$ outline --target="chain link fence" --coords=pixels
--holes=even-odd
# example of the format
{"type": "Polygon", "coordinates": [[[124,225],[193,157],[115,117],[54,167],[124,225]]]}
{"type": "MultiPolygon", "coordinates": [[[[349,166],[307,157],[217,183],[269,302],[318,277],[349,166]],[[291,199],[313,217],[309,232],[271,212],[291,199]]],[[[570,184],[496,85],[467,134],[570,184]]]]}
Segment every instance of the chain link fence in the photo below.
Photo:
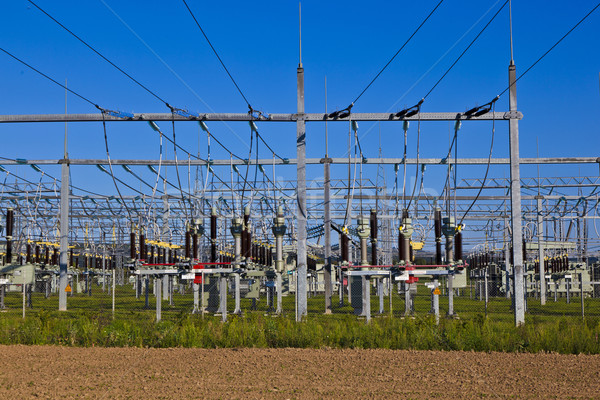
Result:
{"type": "MultiPolygon", "coordinates": [[[[246,315],[250,313],[296,318],[297,303],[297,276],[294,268],[279,274],[271,270],[237,270],[230,264],[214,268],[196,269],[191,273],[163,270],[143,275],[124,263],[123,257],[116,257],[110,262],[89,265],[87,269],[69,269],[67,292],[68,309],[94,315],[171,320],[191,315],[225,320],[234,315],[246,315]]],[[[344,314],[367,320],[380,317],[413,318],[440,317],[470,318],[479,315],[484,315],[493,320],[514,322],[512,278],[501,266],[490,266],[485,268],[469,268],[453,275],[397,274],[388,269],[333,268],[331,275],[331,299],[329,307],[325,298],[325,272],[323,268],[308,269],[307,290],[308,318],[327,320],[344,314]]],[[[600,263],[596,262],[584,267],[574,267],[565,271],[548,273],[542,284],[534,267],[528,268],[524,276],[525,306],[527,315],[546,320],[562,317],[600,317],[600,263]]],[[[58,276],[56,270],[25,266],[14,270],[9,280],[5,277],[0,280],[0,309],[9,313],[23,313],[58,310],[58,276]]]]}

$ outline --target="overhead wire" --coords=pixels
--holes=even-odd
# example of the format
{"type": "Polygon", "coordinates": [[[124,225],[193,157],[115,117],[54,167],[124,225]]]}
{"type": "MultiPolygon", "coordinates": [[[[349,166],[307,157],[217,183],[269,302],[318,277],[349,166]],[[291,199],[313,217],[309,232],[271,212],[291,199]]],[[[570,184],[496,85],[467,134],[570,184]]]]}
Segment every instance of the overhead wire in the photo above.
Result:
{"type": "Polygon", "coordinates": [[[127,77],[154,97],[160,101],[164,104],[169,105],[166,101],[154,92],[137,80],[98,51],[88,43],[76,34],[69,29],[46,11],[39,6],[34,2],[32,0],[28,0],[30,3],[70,34],[100,57],[127,77]]]}
{"type": "Polygon", "coordinates": [[[182,0],[190,15],[191,15],[197,26],[206,40],[213,52],[221,64],[227,74],[239,93],[242,97],[246,103],[250,111],[254,111],[246,97],[233,77],[211,42],[203,29],[200,24],[196,17],[187,3],[186,0],[182,0]]]}
{"type": "MultiPolygon", "coordinates": [[[[162,102],[173,112],[180,109],[174,108],[162,98],[152,91],[106,57],[56,19],[32,1],[27,0],[33,5],[73,36],[106,61],[130,79],[162,102]]],[[[4,52],[10,56],[53,82],[73,94],[89,103],[104,113],[111,110],[104,109],[92,101],[68,88],[15,56],[5,50],[0,48],[4,52]]],[[[193,156],[191,152],[189,152],[165,136],[165,139],[172,142],[175,147],[180,149],[188,154],[188,156],[193,156]]],[[[227,151],[229,151],[218,139],[213,136],[214,140],[227,151]]],[[[226,183],[217,176],[217,179],[227,186],[226,183]]],[[[237,158],[244,161],[241,157],[234,155],[237,158]]],[[[108,113],[114,115],[112,111],[108,113]]],[[[200,160],[200,157],[194,157],[200,160]]]]}
{"type": "Polygon", "coordinates": [[[108,162],[110,170],[110,174],[112,178],[115,187],[124,207],[125,207],[130,218],[130,222],[133,229],[133,216],[129,208],[124,200],[119,188],[113,171],[111,158],[110,157],[109,147],[108,143],[106,127],[105,114],[106,113],[102,112],[102,119],[104,135],[105,146],[107,157],[108,162]]]}
{"type": "Polygon", "coordinates": [[[493,150],[494,139],[495,133],[495,112],[494,114],[495,106],[495,100],[492,104],[493,119],[492,120],[492,129],[490,149],[489,153],[488,158],[486,169],[482,183],[475,197],[465,212],[462,216],[460,221],[456,226],[461,226],[465,218],[468,214],[478,199],[485,185],[489,171],[490,167],[493,150]]]}
{"type": "MultiPolygon", "coordinates": [[[[185,204],[185,198],[183,190],[181,185],[181,181],[179,172],[177,154],[177,147],[174,144],[174,150],[175,165],[177,180],[182,201],[182,204],[184,208],[184,213],[189,221],[187,213],[187,208],[185,204]]],[[[173,143],[176,144],[176,137],[175,126],[174,113],[172,112],[172,121],[173,143]]],[[[191,193],[188,192],[188,198],[190,202],[191,207],[191,193]]],[[[188,186],[188,191],[190,189],[188,186]]]]}
{"type": "Polygon", "coordinates": [[[408,204],[407,211],[410,207],[414,198],[415,193],[417,185],[419,171],[420,143],[420,134],[421,130],[420,126],[421,126],[420,112],[421,102],[417,106],[417,113],[418,117],[417,128],[417,143],[416,172],[415,181],[413,187],[412,194],[411,192],[411,197],[408,204]]]}
{"type": "MultiPolygon", "coordinates": [[[[244,212],[243,208],[244,206],[243,201],[244,203],[244,197],[246,188],[249,169],[250,165],[249,161],[246,164],[246,168],[245,175],[243,178],[243,184],[241,196],[240,212],[242,213],[244,212]]],[[[251,126],[250,132],[251,132],[250,138],[250,142],[249,155],[247,160],[251,159],[252,151],[252,146],[254,134],[254,131],[251,126]]]]}
{"type": "MultiPolygon", "coordinates": [[[[157,125],[152,121],[148,121],[151,128],[159,133],[159,158],[158,171],[156,175],[156,180],[154,185],[152,188],[152,199],[154,199],[155,194],[157,190],[162,165],[163,151],[163,134],[157,125]]],[[[150,212],[151,212],[154,201],[148,208],[146,215],[146,220],[149,220],[150,216],[150,212]]]]}
{"type": "Polygon", "coordinates": [[[600,2],[595,6],[568,31],[556,42],[541,56],[518,77],[517,77],[515,81],[506,88],[500,93],[499,97],[506,93],[507,91],[523,77],[544,58],[570,34],[582,23],[597,9],[600,7],[600,2]]]}
{"type": "Polygon", "coordinates": [[[440,0],[434,8],[430,12],[427,16],[419,25],[416,29],[403,44],[398,50],[376,75],[354,100],[349,107],[350,109],[354,105],[371,86],[385,70],[405,47],[417,33],[421,28],[440,6],[444,0],[440,0]]]}
{"type": "MultiPolygon", "coordinates": [[[[2,48],[0,49],[5,53],[14,59],[41,75],[59,86],[92,105],[98,109],[103,110],[100,106],[88,98],[76,92],[50,77],[34,67],[2,48]]],[[[187,154],[199,160],[204,161],[202,158],[195,156],[191,153],[166,136],[164,136],[166,140],[172,143],[177,148],[183,151],[187,154]]],[[[140,83],[114,64],[88,45],[91,49],[126,75],[135,82],[139,84],[143,87],[140,83]]],[[[65,27],[40,8],[40,10],[46,14],[70,33],[79,38],[65,27]]],[[[217,138],[213,136],[214,140],[227,151],[229,151],[227,147],[222,144],[217,138]]],[[[162,100],[162,98],[155,96],[165,103],[172,111],[174,108],[168,105],[168,103],[162,100]]],[[[242,158],[235,155],[236,158],[243,160],[242,158]]],[[[36,4],[32,2],[35,6],[39,8],[36,4]]],[[[153,92],[149,91],[151,94],[155,94],[153,92]]]]}
{"type": "Polygon", "coordinates": [[[3,48],[0,48],[0,50],[22,64],[54,83],[83,100],[95,107],[98,108],[100,107],[97,104],[86,97],[68,88],[64,85],[57,81],[26,62],[19,58],[14,55],[3,48]]]}
{"type": "Polygon", "coordinates": [[[422,99],[426,99],[441,82],[453,68],[472,46],[494,20],[504,7],[508,4],[509,0],[506,0],[498,10],[480,31],[465,49],[459,56],[444,73],[422,99]]]}
{"type": "MultiPolygon", "coordinates": [[[[69,29],[59,21],[31,0],[28,1],[74,37],[120,72],[157,99],[167,106],[172,112],[190,114],[187,111],[179,109],[170,105],[167,101],[136,79],[131,75],[117,65],[76,34],[69,29]]],[[[192,154],[184,149],[180,147],[179,148],[189,154],[192,154]]],[[[86,99],[89,102],[98,108],[100,108],[92,102],[86,99]]],[[[63,86],[59,84],[59,85],[67,90],[72,91],[63,86]]],[[[247,101],[246,101],[250,109],[252,109],[247,101]]],[[[221,62],[221,60],[217,53],[217,56],[221,62]]],[[[216,55],[216,50],[213,49],[216,55]]],[[[199,27],[200,27],[197,21],[196,21],[199,27]]],[[[192,13],[189,9],[188,6],[188,10],[192,13]]]]}
{"type": "Polygon", "coordinates": [[[264,139],[256,129],[256,134],[257,136],[270,151],[272,152],[273,156],[279,158],[283,163],[287,163],[290,161],[286,158],[284,158],[278,155],[264,139]]]}
{"type": "MultiPolygon", "coordinates": [[[[74,185],[70,184],[70,187],[79,191],[93,195],[103,197],[108,197],[108,196],[84,189],[74,185]]],[[[7,173],[13,176],[17,179],[19,179],[25,182],[34,185],[36,184],[11,172],[7,171],[7,173]]],[[[61,180],[52,176],[52,175],[44,171],[45,175],[49,178],[59,182],[61,182],[61,180]]],[[[12,159],[3,157],[0,157],[1,158],[7,160],[13,161],[17,161],[16,159],[12,159]]],[[[45,191],[53,191],[50,189],[44,188],[45,191]]],[[[15,189],[19,189],[17,188],[15,187],[15,189]]]]}

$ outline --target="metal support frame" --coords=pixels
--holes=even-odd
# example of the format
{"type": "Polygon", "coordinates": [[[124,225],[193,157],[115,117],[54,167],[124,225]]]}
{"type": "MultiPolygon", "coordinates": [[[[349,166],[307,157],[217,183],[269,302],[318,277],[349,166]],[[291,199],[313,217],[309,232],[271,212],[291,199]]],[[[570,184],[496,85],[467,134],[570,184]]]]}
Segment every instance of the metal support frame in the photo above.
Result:
{"type": "MultiPolygon", "coordinates": [[[[393,113],[354,113],[342,118],[328,118],[328,114],[322,113],[304,113],[303,82],[304,69],[301,62],[298,67],[298,76],[302,78],[302,109],[298,109],[298,114],[271,114],[267,117],[260,118],[260,122],[288,122],[309,121],[313,122],[336,121],[395,121],[399,122],[408,121],[449,121],[464,120],[475,121],[508,120],[513,117],[509,112],[491,112],[478,116],[469,116],[460,112],[442,112],[420,113],[410,117],[396,118],[393,113]]],[[[99,113],[92,114],[37,114],[15,115],[0,115],[0,123],[45,122],[100,122],[104,121],[119,122],[162,121],[203,121],[207,122],[236,121],[245,122],[258,120],[255,116],[245,113],[207,113],[196,116],[185,117],[171,113],[134,113],[132,118],[121,118],[99,113]]],[[[513,118],[521,119],[523,115],[517,111],[513,118]]]]}
{"type": "Polygon", "coordinates": [[[539,269],[539,275],[540,299],[541,305],[546,305],[546,292],[545,269],[544,251],[543,240],[543,227],[542,204],[543,196],[536,196],[538,213],[537,214],[537,227],[538,247],[539,269]]]}

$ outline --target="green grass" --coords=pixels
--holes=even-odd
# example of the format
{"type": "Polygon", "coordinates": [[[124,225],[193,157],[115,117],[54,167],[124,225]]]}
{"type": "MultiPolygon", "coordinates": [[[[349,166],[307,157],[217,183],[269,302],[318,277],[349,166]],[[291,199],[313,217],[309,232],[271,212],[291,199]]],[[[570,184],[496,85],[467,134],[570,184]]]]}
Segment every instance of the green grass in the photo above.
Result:
{"type": "Polygon", "coordinates": [[[142,313],[131,312],[130,317],[113,319],[108,312],[95,313],[80,311],[61,312],[35,311],[24,320],[13,313],[4,313],[0,319],[0,344],[90,346],[181,347],[219,348],[244,347],[274,348],[287,347],[314,348],[365,348],[523,352],[600,353],[600,322],[597,318],[585,321],[561,316],[553,322],[540,321],[530,316],[524,326],[517,328],[510,323],[492,321],[482,315],[467,319],[442,319],[437,326],[431,316],[408,318],[378,317],[367,324],[353,316],[341,315],[331,318],[307,318],[303,323],[295,323],[292,318],[267,316],[260,313],[247,313],[243,316],[233,316],[225,323],[214,317],[202,318],[198,315],[180,314],[178,318],[155,323],[142,313]]]}
{"type": "MultiPolygon", "coordinates": [[[[278,317],[268,313],[264,297],[258,302],[256,311],[250,311],[251,300],[242,299],[243,316],[230,315],[225,324],[217,316],[192,314],[192,294],[188,291],[185,295],[175,294],[173,305],[163,300],[162,322],[155,323],[155,299],[151,294],[149,308],[144,310],[144,297],[136,299],[131,286],[117,287],[115,316],[113,320],[111,295],[95,287],[92,296],[77,294],[68,298],[69,312],[58,312],[58,297],[54,294],[48,299],[37,293],[33,295],[33,309],[27,309],[26,319],[21,318],[22,295],[18,293],[8,293],[5,300],[7,310],[0,313],[0,344],[91,346],[184,347],[218,348],[241,347],[362,348],[528,352],[547,352],[600,354],[600,299],[586,299],[586,319],[581,319],[580,300],[576,296],[569,305],[561,298],[556,304],[551,300],[544,308],[535,300],[528,300],[529,310],[524,327],[515,327],[509,299],[491,298],[486,317],[483,301],[469,299],[468,288],[463,296],[455,297],[455,308],[459,319],[443,319],[447,306],[447,297],[440,297],[441,320],[438,326],[430,314],[430,298],[426,289],[421,286],[415,301],[415,316],[404,318],[404,300],[395,293],[392,298],[392,314],[389,309],[389,297],[384,298],[384,314],[378,315],[379,302],[377,296],[372,296],[371,303],[373,317],[370,323],[353,315],[347,299],[342,307],[334,296],[333,315],[324,315],[324,297],[320,296],[308,298],[309,314],[301,324],[294,321],[294,297],[284,297],[284,314],[278,317]]],[[[233,311],[233,298],[228,298],[229,311],[233,311]]]]}

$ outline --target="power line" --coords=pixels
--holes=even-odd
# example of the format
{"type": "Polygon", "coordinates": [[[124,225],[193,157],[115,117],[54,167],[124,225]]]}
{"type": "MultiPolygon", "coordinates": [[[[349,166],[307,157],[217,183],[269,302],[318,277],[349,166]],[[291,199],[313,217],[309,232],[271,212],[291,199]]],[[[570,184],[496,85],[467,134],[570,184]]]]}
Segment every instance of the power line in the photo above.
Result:
{"type": "MultiPolygon", "coordinates": [[[[172,122],[173,140],[174,148],[175,166],[178,185],[182,200],[182,202],[184,209],[184,213],[187,219],[187,208],[185,204],[185,202],[184,193],[182,189],[178,166],[177,157],[177,148],[175,144],[176,142],[175,124],[175,120],[173,118],[172,122]]],[[[190,188],[188,186],[188,200],[190,196],[191,198],[191,193],[189,193],[190,188]]],[[[174,112],[172,115],[174,116],[174,112]]]]}
{"type": "Polygon", "coordinates": [[[229,71],[209,39],[199,23],[197,19],[185,0],[182,0],[185,6],[195,22],[204,37],[227,74],[246,103],[251,113],[253,109],[250,104],[246,97],[229,71]]]}
{"type": "Polygon", "coordinates": [[[427,16],[412,34],[404,43],[400,48],[391,58],[364,89],[351,104],[350,109],[360,98],[369,88],[391,63],[410,41],[433,14],[437,9],[443,2],[445,0],[441,0],[427,16]]]}
{"type": "MultiPolygon", "coordinates": [[[[108,196],[84,189],[81,188],[72,184],[70,184],[70,188],[86,193],[97,196],[104,197],[108,197],[108,196]]],[[[18,179],[20,179],[27,183],[31,184],[35,184],[35,183],[28,181],[28,180],[8,171],[7,170],[8,173],[18,179]]],[[[61,182],[61,180],[57,178],[54,177],[48,173],[44,171],[42,171],[43,174],[49,178],[52,179],[57,182],[61,182]]],[[[12,161],[18,161],[15,159],[7,158],[3,157],[0,157],[2,159],[12,161]]],[[[4,168],[0,166],[0,171],[5,169],[4,168]]],[[[46,188],[45,188],[45,190],[51,190],[46,188]]]]}
{"type": "Polygon", "coordinates": [[[283,158],[280,156],[273,150],[259,133],[257,130],[256,133],[257,136],[265,145],[272,153],[275,157],[279,158],[282,162],[286,163],[290,161],[286,158],[283,158]]]}
{"type": "MultiPolygon", "coordinates": [[[[461,218],[461,219],[457,226],[460,226],[478,199],[485,185],[489,171],[490,167],[493,149],[494,140],[495,132],[495,117],[492,121],[492,129],[490,149],[485,174],[480,187],[477,194],[470,205],[461,218]]],[[[492,111],[495,116],[495,100],[492,104],[492,111]]],[[[455,180],[455,197],[456,195],[456,178],[455,180]]],[[[456,205],[455,210],[456,212],[456,205]]]]}
{"type": "Polygon", "coordinates": [[[0,50],[22,64],[26,66],[52,82],[85,101],[97,108],[101,108],[98,105],[89,99],[70,89],[65,86],[39,70],[2,48],[0,50]]]}
{"type": "Polygon", "coordinates": [[[537,64],[547,55],[559,44],[573,31],[583,22],[599,7],[600,7],[600,3],[599,3],[581,19],[564,35],[553,45],[540,57],[529,67],[517,78],[514,82],[501,92],[499,96],[501,96],[507,92],[511,87],[513,85],[517,82],[524,76],[537,64]]]}
{"type": "Polygon", "coordinates": [[[99,56],[142,88],[157,99],[169,107],[168,103],[154,92],[141,83],[126,72],[106,57],[85,41],[48,13],[31,0],[28,0],[30,3],[43,13],[60,26],[78,40],[95,53],[99,56]]]}
{"type": "Polygon", "coordinates": [[[493,21],[503,8],[508,4],[509,0],[506,0],[500,8],[482,29],[465,49],[440,78],[435,84],[423,98],[426,99],[453,68],[464,55],[477,40],[483,33],[487,28],[493,21]]]}

